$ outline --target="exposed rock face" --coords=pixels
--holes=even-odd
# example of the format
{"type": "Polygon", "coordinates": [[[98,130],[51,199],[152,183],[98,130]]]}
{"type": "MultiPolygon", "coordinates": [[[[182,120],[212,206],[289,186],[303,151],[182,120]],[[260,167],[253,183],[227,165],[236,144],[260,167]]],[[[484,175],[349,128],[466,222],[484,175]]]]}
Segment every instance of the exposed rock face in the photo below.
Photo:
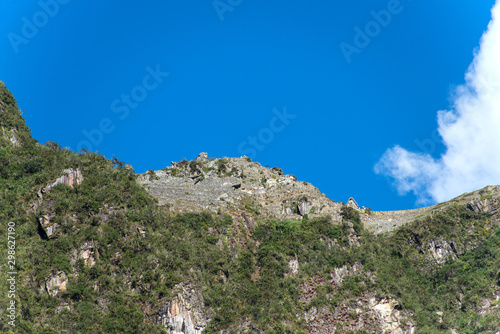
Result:
{"type": "Polygon", "coordinates": [[[337,307],[332,312],[328,306],[318,307],[313,306],[303,317],[306,322],[308,333],[315,333],[323,334],[332,333],[354,333],[359,331],[363,331],[368,333],[399,334],[411,334],[415,333],[416,328],[411,318],[411,314],[407,312],[403,312],[399,310],[398,302],[393,299],[383,299],[379,300],[372,294],[367,293],[360,297],[347,300],[337,307]]]}
{"type": "Polygon", "coordinates": [[[456,259],[461,253],[461,251],[456,249],[458,248],[453,241],[446,241],[442,238],[437,239],[429,241],[427,245],[427,249],[425,252],[429,260],[432,260],[438,264],[444,264],[448,258],[456,259]]]}
{"type": "Polygon", "coordinates": [[[160,310],[156,322],[165,326],[168,332],[174,334],[201,334],[203,330],[206,326],[209,320],[205,312],[203,296],[199,290],[190,285],[180,283],[175,289],[179,293],[169,302],[167,302],[160,310]]]}
{"type": "MultiPolygon", "coordinates": [[[[314,306],[301,316],[306,322],[308,333],[354,333],[358,331],[364,331],[368,333],[385,333],[412,334],[416,330],[410,313],[401,311],[397,301],[393,299],[377,299],[373,293],[367,292],[360,297],[353,297],[345,300],[332,311],[327,305],[318,307],[314,306]]],[[[362,264],[356,263],[352,266],[345,266],[333,269],[328,278],[322,275],[315,275],[302,284],[299,297],[300,302],[307,304],[312,301],[320,287],[324,285],[329,285],[332,291],[336,291],[348,276],[357,275],[366,275],[372,282],[376,279],[374,274],[364,270],[362,264]]],[[[326,298],[330,298],[328,293],[326,298]]]]}
{"type": "Polygon", "coordinates": [[[482,212],[494,214],[500,213],[500,186],[489,186],[477,191],[465,195],[459,199],[462,203],[466,202],[469,209],[479,213],[482,212]]]}
{"type": "Polygon", "coordinates": [[[64,184],[73,188],[76,185],[80,185],[83,181],[83,177],[81,172],[80,169],[75,170],[73,169],[66,169],[64,170],[63,171],[64,175],[63,175],[57,179],[51,184],[49,185],[45,188],[45,192],[50,191],[51,188],[54,187],[59,184],[64,184]]]}
{"type": "Polygon", "coordinates": [[[355,263],[352,267],[344,266],[340,268],[336,268],[332,271],[331,276],[332,279],[336,286],[340,285],[346,276],[350,276],[354,275],[359,274],[362,272],[363,267],[360,263],[355,263]]]}
{"type": "Polygon", "coordinates": [[[196,159],[196,161],[201,162],[207,162],[209,161],[208,157],[208,153],[204,152],[200,153],[196,159]]]}
{"type": "Polygon", "coordinates": [[[87,266],[92,267],[96,262],[97,257],[98,258],[99,254],[95,245],[93,241],[88,241],[90,242],[86,242],[79,248],[81,249],[74,250],[72,255],[71,258],[71,265],[74,266],[77,260],[81,259],[84,261],[84,265],[87,266]]]}
{"type": "Polygon", "coordinates": [[[40,289],[42,292],[45,291],[51,296],[56,296],[59,292],[63,292],[67,289],[68,279],[67,275],[62,271],[61,271],[51,274],[42,285],[40,289]]]}
{"type": "Polygon", "coordinates": [[[289,261],[289,271],[291,275],[296,275],[298,273],[299,269],[299,263],[297,259],[293,259],[289,261]]]}
{"type": "Polygon", "coordinates": [[[483,317],[488,314],[492,314],[494,312],[499,312],[500,302],[500,291],[497,291],[497,294],[496,294],[491,298],[483,300],[483,301],[479,310],[479,314],[483,317]]]}
{"type": "Polygon", "coordinates": [[[83,177],[82,173],[80,169],[66,169],[62,171],[64,174],[53,182],[45,187],[41,188],[37,193],[37,200],[32,204],[32,208],[35,212],[43,200],[43,194],[49,192],[54,187],[59,184],[64,184],[73,188],[76,185],[80,185],[83,181],[83,177]]]}
{"type": "MultiPolygon", "coordinates": [[[[52,183],[41,189],[37,193],[37,199],[31,204],[31,208],[35,213],[43,202],[43,194],[50,192],[52,188],[60,184],[64,184],[68,186],[73,187],[82,183],[83,181],[83,177],[80,169],[75,170],[73,169],[65,169],[62,176],[58,178],[52,183]]],[[[49,238],[53,237],[59,224],[51,221],[51,218],[54,217],[54,214],[47,214],[39,217],[39,226],[42,231],[41,234],[45,233],[45,237],[49,238]]]]}
{"type": "Polygon", "coordinates": [[[284,175],[282,170],[278,168],[266,168],[246,157],[217,159],[208,161],[208,154],[202,152],[195,161],[172,162],[172,167],[168,167],[160,171],[139,175],[137,179],[149,193],[158,199],[160,204],[169,206],[173,209],[179,211],[198,211],[223,209],[230,212],[235,211],[258,212],[264,216],[282,219],[299,219],[306,214],[310,216],[320,216],[331,215],[334,220],[340,221],[340,209],[343,203],[337,203],[329,199],[315,187],[308,183],[298,181],[294,175],[284,175]]]}
{"type": "Polygon", "coordinates": [[[354,333],[360,331],[364,331],[369,333],[398,334],[411,334],[415,333],[415,327],[412,321],[408,319],[408,315],[398,310],[398,303],[392,299],[386,299],[378,300],[373,296],[368,294],[359,298],[346,301],[332,312],[328,307],[317,308],[313,306],[307,313],[305,318],[308,325],[308,329],[309,333],[354,333]]]}
{"type": "Polygon", "coordinates": [[[10,131],[6,130],[4,126],[1,126],[2,137],[8,141],[10,141],[14,147],[21,147],[22,145],[21,141],[18,136],[15,129],[11,129],[10,131]]]}
{"type": "Polygon", "coordinates": [[[297,207],[298,207],[298,213],[302,216],[303,216],[310,213],[313,207],[312,203],[311,203],[306,200],[299,200],[297,207]]]}
{"type": "Polygon", "coordinates": [[[405,316],[397,309],[398,304],[395,300],[391,299],[383,299],[378,301],[373,297],[369,299],[368,308],[373,310],[376,318],[378,318],[382,332],[383,333],[411,334],[415,332],[415,327],[411,321],[407,320],[405,316]]]}
{"type": "Polygon", "coordinates": [[[40,217],[39,218],[40,227],[45,231],[46,235],[48,238],[52,237],[55,233],[57,227],[59,227],[59,224],[51,222],[50,220],[52,217],[48,215],[44,215],[40,217]]]}
{"type": "MultiPolygon", "coordinates": [[[[208,160],[208,153],[203,152],[193,161],[172,162],[172,166],[159,171],[145,173],[138,176],[137,180],[152,195],[158,199],[161,205],[168,205],[173,210],[181,212],[197,212],[206,210],[213,211],[240,212],[232,216],[240,217],[242,212],[257,212],[266,217],[281,219],[299,219],[306,214],[311,217],[331,216],[333,221],[337,223],[341,221],[340,212],[343,204],[330,200],[315,187],[308,183],[299,181],[292,175],[285,175],[279,167],[266,168],[246,157],[217,159],[208,160]]],[[[471,210],[478,212],[500,213],[500,186],[490,186],[476,192],[460,196],[446,204],[411,210],[373,212],[369,210],[361,209],[354,199],[350,198],[346,205],[359,211],[365,227],[375,234],[389,232],[418,218],[430,214],[435,210],[440,210],[453,203],[468,204],[471,210]]]]}

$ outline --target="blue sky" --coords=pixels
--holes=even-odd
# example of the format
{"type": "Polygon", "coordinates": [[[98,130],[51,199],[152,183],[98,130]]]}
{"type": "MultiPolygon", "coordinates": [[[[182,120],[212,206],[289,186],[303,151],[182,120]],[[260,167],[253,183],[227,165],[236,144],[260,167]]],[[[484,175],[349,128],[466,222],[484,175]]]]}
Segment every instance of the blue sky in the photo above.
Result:
{"type": "Polygon", "coordinates": [[[5,0],[0,3],[0,78],[15,95],[34,137],[41,143],[50,140],[76,151],[83,147],[132,164],[136,172],[162,168],[184,158],[193,159],[203,150],[216,157],[250,155],[263,165],[278,166],[302,180],[312,183],[333,200],[345,202],[352,195],[360,204],[379,210],[409,209],[418,206],[418,195],[411,191],[402,197],[390,177],[374,173],[374,167],[387,149],[396,145],[437,158],[444,152],[445,146],[435,134],[437,123],[436,111],[450,108],[450,97],[455,87],[464,83],[464,75],[490,19],[494,1],[411,0],[315,1],[311,2],[226,0],[215,1],[115,1],[97,2],[69,0],[16,1],[5,0]],[[357,27],[366,35],[364,39],[355,40],[357,27]],[[350,45],[352,53],[342,51],[342,46],[350,45]]]}

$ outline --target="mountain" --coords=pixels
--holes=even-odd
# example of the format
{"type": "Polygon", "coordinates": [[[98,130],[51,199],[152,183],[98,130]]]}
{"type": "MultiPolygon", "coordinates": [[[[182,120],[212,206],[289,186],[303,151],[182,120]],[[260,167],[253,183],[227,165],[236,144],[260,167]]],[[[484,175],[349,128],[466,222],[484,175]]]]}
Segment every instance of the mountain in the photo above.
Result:
{"type": "Polygon", "coordinates": [[[205,153],[190,161],[173,162],[162,170],[136,174],[131,165],[90,152],[74,153],[54,143],[38,144],[31,136],[12,94],[0,83],[0,123],[2,130],[0,141],[0,200],[1,242],[0,331],[7,333],[317,333],[496,333],[500,327],[500,186],[491,186],[438,205],[417,210],[381,212],[359,207],[353,198],[346,204],[329,199],[311,184],[298,180],[277,167],[269,168],[247,158],[214,158],[205,153]]]}
{"type": "Polygon", "coordinates": [[[15,99],[11,93],[6,87],[4,83],[0,81],[0,148],[4,148],[10,145],[17,147],[24,145],[33,145],[35,142],[31,135],[29,128],[26,126],[24,118],[20,117],[20,112],[15,99]]]}

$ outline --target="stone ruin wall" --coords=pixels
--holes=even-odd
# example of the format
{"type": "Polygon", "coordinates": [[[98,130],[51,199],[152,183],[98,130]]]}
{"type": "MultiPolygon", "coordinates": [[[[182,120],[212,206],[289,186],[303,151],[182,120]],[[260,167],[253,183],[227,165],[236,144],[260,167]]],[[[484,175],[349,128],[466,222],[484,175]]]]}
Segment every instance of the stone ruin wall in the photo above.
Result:
{"type": "MultiPolygon", "coordinates": [[[[329,199],[310,183],[299,181],[292,175],[284,175],[280,168],[267,168],[245,157],[208,160],[207,153],[201,153],[193,165],[193,161],[178,163],[172,162],[172,166],[162,170],[138,175],[137,180],[151,195],[158,199],[160,205],[167,205],[175,212],[192,212],[207,211],[228,213],[235,218],[256,216],[257,211],[261,217],[300,220],[306,214],[311,217],[331,216],[334,222],[341,223],[340,211],[344,204],[329,199]],[[173,175],[180,171],[182,175],[173,175]]],[[[349,199],[347,206],[357,209],[366,228],[375,234],[389,232],[418,218],[430,214],[435,210],[444,208],[453,203],[469,204],[475,210],[492,211],[491,205],[484,201],[493,196],[496,205],[500,187],[485,188],[469,194],[465,194],[449,202],[423,208],[410,210],[369,212],[365,209],[360,209],[353,198],[349,199]]]]}

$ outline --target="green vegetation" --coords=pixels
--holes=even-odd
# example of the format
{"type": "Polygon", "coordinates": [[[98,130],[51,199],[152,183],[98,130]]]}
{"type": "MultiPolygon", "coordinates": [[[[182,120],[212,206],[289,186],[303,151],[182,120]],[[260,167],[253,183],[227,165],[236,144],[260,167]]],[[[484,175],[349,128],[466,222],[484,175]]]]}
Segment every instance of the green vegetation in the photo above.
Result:
{"type": "Polygon", "coordinates": [[[25,125],[25,121],[21,114],[20,110],[14,97],[0,80],[0,148],[7,148],[13,144],[7,139],[3,137],[3,131],[9,137],[14,136],[19,139],[21,145],[33,146],[36,142],[31,136],[29,128],[25,125]]]}
{"type": "Polygon", "coordinates": [[[360,216],[358,211],[352,208],[345,206],[343,206],[341,210],[341,215],[343,220],[351,222],[353,224],[353,228],[357,235],[360,235],[362,230],[363,230],[363,225],[361,221],[360,216]]]}
{"type": "MultiPolygon", "coordinates": [[[[447,333],[450,327],[461,333],[491,333],[500,328],[500,315],[498,311],[482,316],[478,313],[484,301],[500,291],[500,230],[494,217],[469,211],[463,206],[455,205],[402,227],[389,236],[369,234],[364,228],[357,211],[344,206],[340,225],[325,217],[292,221],[262,220],[255,229],[245,230],[243,224],[226,215],[205,213],[174,215],[165,207],[160,207],[135,181],[136,175],[115,158],[111,161],[95,153],[73,153],[53,143],[39,145],[31,138],[12,96],[1,84],[1,124],[10,131],[15,130],[23,145],[17,148],[3,138],[0,147],[0,221],[16,223],[16,256],[18,316],[16,329],[10,328],[5,321],[0,322],[0,332],[35,333],[166,333],[165,328],[155,323],[160,309],[175,296],[179,283],[189,284],[202,292],[206,309],[212,318],[204,333],[238,332],[244,322],[255,332],[280,333],[307,333],[307,323],[298,317],[313,307],[328,306],[332,311],[349,301],[368,294],[397,300],[402,311],[411,312],[419,333],[447,333]],[[364,270],[346,278],[336,289],[327,284],[317,286],[312,299],[302,299],[304,285],[315,277],[328,278],[335,268],[360,264],[364,270]],[[83,184],[73,186],[59,185],[44,193],[42,202],[36,193],[61,176],[66,168],[80,169],[84,178],[83,184]],[[63,270],[69,279],[66,290],[53,297],[40,288],[51,274],[63,270]],[[75,256],[85,243],[93,243],[95,264],[91,266],[75,256]],[[447,247],[448,257],[439,262],[432,257],[429,246],[437,243],[447,247]],[[53,226],[59,225],[53,237],[48,238],[38,222],[42,216],[48,216],[53,226]],[[293,273],[288,262],[297,259],[300,271],[293,273]],[[352,245],[352,238],[357,238],[360,246],[352,245]],[[441,320],[436,311],[443,312],[441,320]]],[[[7,242],[0,243],[1,280],[6,282],[7,242]]],[[[8,302],[6,284],[0,284],[0,313],[8,302]]],[[[248,198],[244,204],[249,212],[257,214],[259,209],[248,198]]],[[[186,161],[178,166],[200,169],[205,165],[186,161]]],[[[216,160],[217,169],[224,174],[228,160],[216,160]]],[[[7,229],[2,222],[0,238],[7,241],[7,229]]],[[[347,317],[354,320],[358,315],[350,310],[347,317]]]]}

